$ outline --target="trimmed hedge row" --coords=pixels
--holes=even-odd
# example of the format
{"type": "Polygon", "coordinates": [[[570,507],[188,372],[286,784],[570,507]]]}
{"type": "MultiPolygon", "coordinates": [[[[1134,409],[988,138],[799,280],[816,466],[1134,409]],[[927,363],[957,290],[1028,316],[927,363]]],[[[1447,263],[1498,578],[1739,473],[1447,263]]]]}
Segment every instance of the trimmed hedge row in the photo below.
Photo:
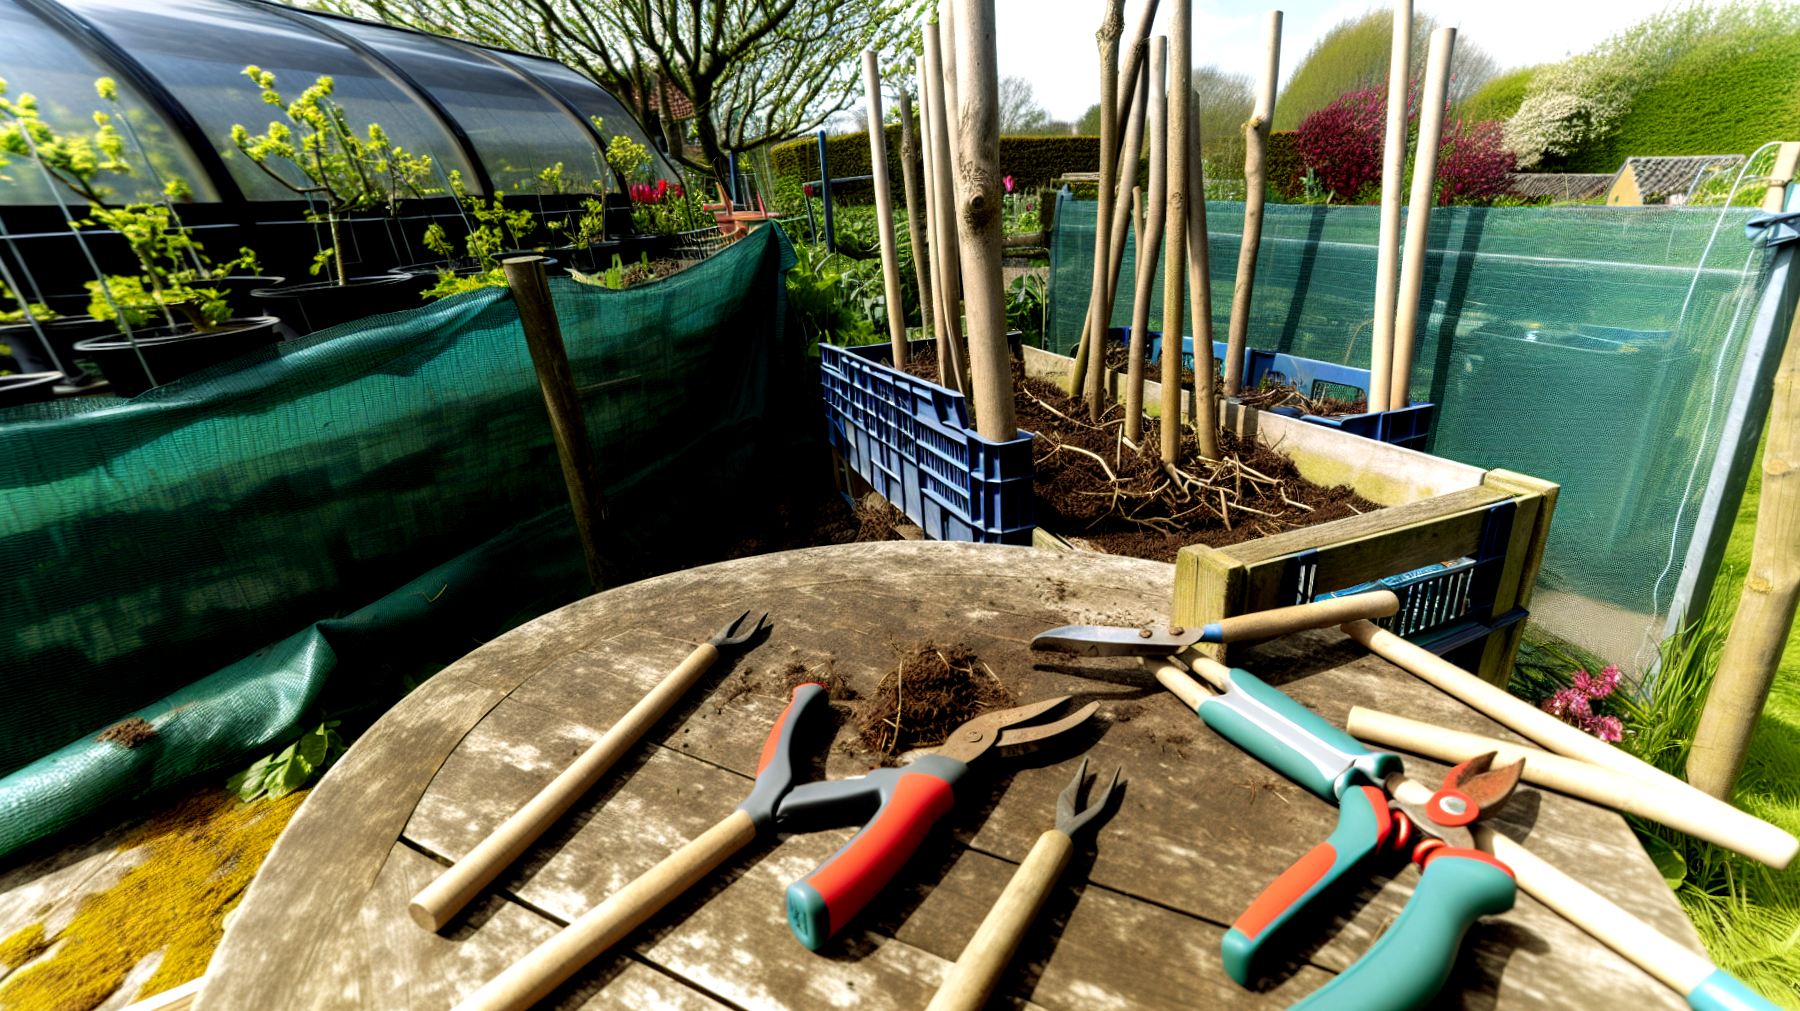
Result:
{"type": "MultiPolygon", "coordinates": [[[[1015,192],[1049,186],[1052,180],[1067,172],[1098,172],[1099,138],[1090,136],[1001,136],[1000,141],[1001,174],[1014,177],[1015,192]]],[[[769,150],[778,199],[792,199],[797,205],[800,185],[819,178],[817,137],[806,137],[777,145],[769,150]]],[[[833,178],[873,174],[867,131],[827,137],[826,154],[833,178]]],[[[885,127],[890,185],[895,201],[904,201],[903,178],[900,160],[900,126],[892,124],[885,127]]],[[[869,188],[860,187],[842,194],[847,204],[871,200],[869,188]]]]}
{"type": "Polygon", "coordinates": [[[1305,164],[1297,142],[1298,131],[1275,131],[1270,134],[1266,152],[1269,187],[1284,201],[1297,202],[1305,196],[1304,180],[1305,164]]]}

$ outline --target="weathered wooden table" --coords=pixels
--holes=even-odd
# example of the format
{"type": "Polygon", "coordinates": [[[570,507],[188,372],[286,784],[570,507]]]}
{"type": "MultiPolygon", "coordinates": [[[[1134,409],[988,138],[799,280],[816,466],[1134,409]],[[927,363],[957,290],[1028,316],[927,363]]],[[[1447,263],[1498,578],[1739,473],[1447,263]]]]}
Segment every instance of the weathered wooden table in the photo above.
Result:
{"type": "MultiPolygon", "coordinates": [[[[1335,826],[1335,811],[1215,735],[1129,661],[1078,660],[1028,651],[1029,637],[1055,623],[1154,623],[1167,610],[1173,566],[1101,555],[961,544],[896,542],[824,548],[751,558],[663,576],[579,601],[485,645],[419,688],[374,726],[314,791],[274,849],[225,936],[200,995],[202,1011],[293,1008],[443,1009],[733,809],[748,791],[763,738],[786,699],[784,668],[794,661],[830,666],[864,695],[894,663],[893,644],[966,641],[1024,701],[1064,692],[1103,700],[1087,752],[1097,770],[1126,769],[1122,805],[1070,867],[1002,984],[996,1004],[1076,1011],[1116,1008],[1286,1008],[1358,957],[1409,896],[1416,868],[1371,885],[1276,987],[1257,993],[1233,985],[1219,966],[1222,931],[1263,887],[1335,826]],[[423,931],[406,916],[408,898],[548,781],[714,629],[747,607],[770,610],[774,633],[751,652],[721,664],[587,799],[442,934],[423,931]]],[[[1078,758],[1068,748],[990,764],[983,800],[959,806],[885,893],[820,953],[804,950],[784,922],[783,889],[842,845],[851,829],[757,842],[542,1004],[559,1008],[921,1009],[1042,829],[1078,758]]],[[[1514,911],[1476,925],[1440,1006],[1511,1009],[1686,1006],[1646,975],[1522,894],[1514,911]]],[[[1495,725],[1330,630],[1268,643],[1244,664],[1339,725],[1355,703],[1505,738],[1495,725]]],[[[1620,816],[1584,803],[1522,786],[1508,817],[1531,827],[1529,846],[1629,910],[1699,951],[1693,931],[1620,816]]],[[[833,778],[863,773],[867,763],[834,746],[824,763],[833,778]]],[[[1409,759],[1416,777],[1435,783],[1443,766],[1409,759]]]]}

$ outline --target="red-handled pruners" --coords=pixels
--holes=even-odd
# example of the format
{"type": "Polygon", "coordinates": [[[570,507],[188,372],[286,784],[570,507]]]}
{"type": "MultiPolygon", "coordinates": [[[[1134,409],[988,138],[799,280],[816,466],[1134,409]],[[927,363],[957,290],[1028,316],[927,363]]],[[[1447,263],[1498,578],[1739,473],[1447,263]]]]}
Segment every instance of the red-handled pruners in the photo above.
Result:
{"type": "Polygon", "coordinates": [[[1054,722],[1026,726],[1069,700],[1064,696],[974,717],[952,732],[935,753],[924,755],[903,768],[875,770],[862,777],[796,786],[780,801],[776,822],[781,831],[808,831],[863,821],[864,827],[822,866],[787,888],[787,916],[794,934],[810,949],[817,949],[857,914],[909,859],[932,826],[955,805],[955,787],[977,758],[997,747],[1003,749],[1040,742],[1085,722],[1099,706],[1093,702],[1054,722]]]}

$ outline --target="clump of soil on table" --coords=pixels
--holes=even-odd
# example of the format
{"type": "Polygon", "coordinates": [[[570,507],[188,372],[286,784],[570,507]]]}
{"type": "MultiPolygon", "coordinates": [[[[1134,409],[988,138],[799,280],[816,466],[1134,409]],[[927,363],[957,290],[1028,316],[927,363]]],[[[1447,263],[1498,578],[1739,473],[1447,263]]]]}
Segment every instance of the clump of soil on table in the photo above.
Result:
{"type": "Polygon", "coordinates": [[[156,737],[158,732],[151,723],[139,717],[131,717],[106,728],[95,740],[113,743],[128,749],[133,748],[156,737]]]}
{"type": "Polygon", "coordinates": [[[1013,705],[1012,694],[966,645],[958,644],[940,647],[929,640],[899,649],[895,668],[885,674],[864,714],[860,741],[869,751],[891,756],[916,748],[935,747],[965,721],[984,712],[1013,705]]]}
{"type": "Polygon", "coordinates": [[[911,522],[899,508],[876,493],[871,492],[854,508],[854,515],[859,527],[858,533],[853,540],[857,542],[899,540],[903,539],[896,529],[911,522]]]}
{"type": "MultiPolygon", "coordinates": [[[[1221,461],[1202,461],[1194,435],[1183,429],[1179,467],[1165,466],[1160,458],[1159,418],[1145,419],[1142,444],[1134,449],[1123,438],[1123,404],[1109,404],[1099,425],[1090,424],[1084,401],[1066,396],[1056,383],[1024,375],[1015,362],[1015,401],[1018,427],[1033,432],[1037,524],[1059,535],[1079,538],[1103,552],[1172,562],[1181,546],[1197,543],[1220,547],[1379,509],[1346,486],[1324,488],[1302,478],[1289,458],[1259,442],[1220,431],[1221,461]]],[[[935,362],[921,355],[910,364],[908,372],[936,382],[935,362]]]]}
{"type": "Polygon", "coordinates": [[[808,663],[798,660],[791,661],[780,671],[789,697],[794,689],[807,683],[818,684],[826,688],[828,700],[836,702],[856,701],[858,694],[835,669],[835,664],[829,656],[813,663],[808,663]]]}

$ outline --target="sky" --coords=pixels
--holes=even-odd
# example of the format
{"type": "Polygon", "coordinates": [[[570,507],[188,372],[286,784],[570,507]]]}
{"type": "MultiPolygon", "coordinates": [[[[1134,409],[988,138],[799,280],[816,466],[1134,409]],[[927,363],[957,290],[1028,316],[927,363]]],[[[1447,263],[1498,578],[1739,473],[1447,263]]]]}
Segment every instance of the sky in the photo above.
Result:
{"type": "MultiPolygon", "coordinates": [[[[1023,76],[1033,84],[1037,100],[1055,119],[1073,121],[1098,99],[1099,57],[1094,37],[1105,8],[1094,0],[996,0],[999,74],[1023,76]]],[[[1428,14],[1483,47],[1503,69],[1555,61],[1588,48],[1661,7],[1657,2],[1618,5],[1557,0],[1461,0],[1439,3],[1415,2],[1415,14],[1428,14]]],[[[1262,17],[1271,7],[1242,0],[1192,0],[1194,65],[1217,64],[1227,71],[1255,75],[1262,71],[1262,17]]],[[[1282,81],[1324,33],[1342,20],[1388,4],[1369,0],[1293,0],[1285,5],[1281,52],[1282,81]]],[[[1125,33],[1127,43],[1145,0],[1126,0],[1125,33]]],[[[1171,1],[1162,0],[1153,34],[1164,34],[1171,1]]]]}

